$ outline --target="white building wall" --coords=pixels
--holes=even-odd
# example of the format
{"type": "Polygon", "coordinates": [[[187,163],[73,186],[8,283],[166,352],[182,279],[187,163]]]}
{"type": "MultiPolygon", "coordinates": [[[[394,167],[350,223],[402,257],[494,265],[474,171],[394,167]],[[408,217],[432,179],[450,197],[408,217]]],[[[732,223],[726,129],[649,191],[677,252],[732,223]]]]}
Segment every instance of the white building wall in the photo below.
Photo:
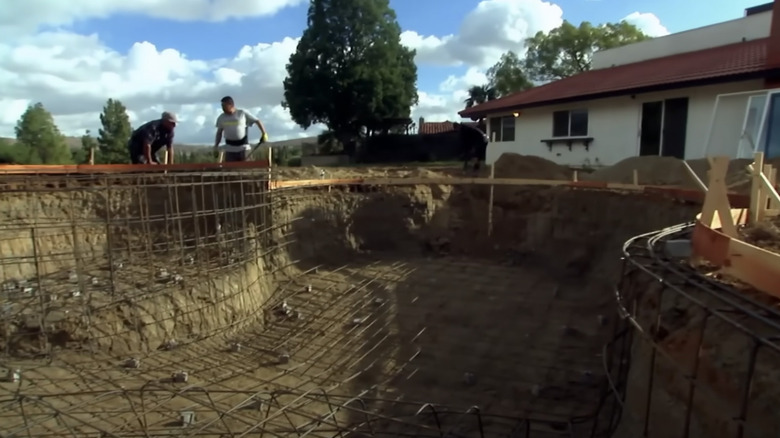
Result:
{"type": "MultiPolygon", "coordinates": [[[[736,145],[716,151],[710,146],[709,154],[704,153],[716,98],[720,94],[762,89],[764,85],[762,79],[703,87],[690,88],[668,91],[579,102],[565,105],[523,109],[515,119],[515,142],[491,142],[487,148],[486,163],[492,163],[505,152],[539,156],[563,165],[576,166],[589,166],[612,165],[626,158],[638,155],[639,149],[641,109],[643,103],[687,96],[689,101],[686,141],[686,159],[699,158],[719,152],[732,154],[736,152],[736,145]],[[552,111],[587,109],[589,114],[588,136],[594,138],[588,150],[580,143],[573,144],[571,152],[567,145],[560,143],[553,145],[552,150],[540,140],[552,138],[552,111]]],[[[733,129],[740,130],[743,120],[741,115],[735,121],[733,129]]],[[[491,117],[511,114],[496,114],[491,117]]]]}
{"type": "Polygon", "coordinates": [[[744,41],[768,37],[770,33],[772,11],[767,11],[738,19],[664,36],[633,44],[594,53],[591,65],[591,69],[598,69],[638,62],[656,58],[706,49],[744,41]]]}

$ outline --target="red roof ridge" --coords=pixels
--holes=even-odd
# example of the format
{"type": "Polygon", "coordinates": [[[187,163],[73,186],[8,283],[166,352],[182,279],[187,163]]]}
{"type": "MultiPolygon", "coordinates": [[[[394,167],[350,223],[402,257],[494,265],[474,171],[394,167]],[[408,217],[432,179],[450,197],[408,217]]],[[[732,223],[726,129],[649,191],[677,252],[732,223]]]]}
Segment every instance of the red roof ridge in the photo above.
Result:
{"type": "Polygon", "coordinates": [[[584,100],[589,96],[595,97],[600,94],[623,92],[649,87],[659,86],[715,78],[725,79],[731,76],[768,71],[766,60],[769,38],[765,37],[716,47],[676,54],[614,66],[591,70],[516,93],[463,110],[459,114],[463,117],[482,115],[487,111],[494,112],[533,106],[540,106],[560,100],[584,100]]]}

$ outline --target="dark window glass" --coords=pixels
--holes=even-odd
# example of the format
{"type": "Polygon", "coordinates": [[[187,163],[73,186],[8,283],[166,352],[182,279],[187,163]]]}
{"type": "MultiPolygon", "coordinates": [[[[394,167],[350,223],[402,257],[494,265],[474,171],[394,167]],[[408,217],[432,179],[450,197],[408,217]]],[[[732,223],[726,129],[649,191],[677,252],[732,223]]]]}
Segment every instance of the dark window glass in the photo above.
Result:
{"type": "Polygon", "coordinates": [[[588,114],[587,110],[571,110],[570,113],[570,131],[569,135],[574,137],[579,136],[583,136],[583,137],[588,135],[588,114]]]}
{"type": "Polygon", "coordinates": [[[510,142],[515,140],[515,122],[516,122],[514,117],[504,117],[502,120],[502,124],[501,141],[510,142]]]}
{"type": "Polygon", "coordinates": [[[553,137],[565,137],[569,136],[569,111],[557,111],[553,113],[553,137]]]}

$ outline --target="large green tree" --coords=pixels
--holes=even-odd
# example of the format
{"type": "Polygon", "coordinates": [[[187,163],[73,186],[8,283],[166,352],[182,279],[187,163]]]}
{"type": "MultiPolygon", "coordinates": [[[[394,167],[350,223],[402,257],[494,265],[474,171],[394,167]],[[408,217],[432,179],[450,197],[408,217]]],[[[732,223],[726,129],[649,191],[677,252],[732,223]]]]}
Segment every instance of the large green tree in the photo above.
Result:
{"type": "Polygon", "coordinates": [[[119,100],[113,99],[108,99],[100,116],[102,128],[100,129],[97,141],[99,150],[95,158],[96,162],[104,164],[118,164],[129,163],[129,159],[127,146],[132,130],[126,108],[119,100]]]}
{"type": "Polygon", "coordinates": [[[502,55],[499,61],[487,71],[487,75],[489,83],[489,87],[493,89],[499,98],[500,97],[526,90],[534,86],[528,78],[524,70],[524,61],[513,51],[509,51],[502,55]]]}
{"type": "Polygon", "coordinates": [[[608,49],[645,40],[650,38],[635,26],[625,21],[595,26],[588,22],[583,22],[577,27],[565,20],[562,25],[546,33],[540,32],[527,40],[527,52],[525,60],[525,72],[532,81],[544,82],[561,79],[586,71],[590,69],[592,56],[595,51],[608,49]]]}
{"type": "Polygon", "coordinates": [[[15,130],[17,142],[12,146],[18,151],[15,155],[20,164],[72,164],[71,153],[64,137],[56,125],[51,114],[45,109],[42,103],[36,103],[26,109],[17,123],[15,130]]]}
{"type": "MultiPolygon", "coordinates": [[[[325,124],[344,145],[353,145],[363,126],[385,119],[409,117],[412,106],[417,103],[415,52],[402,45],[400,41],[401,30],[394,11],[390,8],[388,0],[311,0],[308,13],[308,25],[286,67],[288,76],[284,81],[284,106],[288,108],[293,120],[305,129],[316,123],[325,124]]],[[[354,152],[351,146],[347,152],[354,152]]]]}
{"type": "Polygon", "coordinates": [[[0,164],[23,164],[19,157],[20,148],[16,147],[12,141],[4,138],[0,138],[0,164]]]}

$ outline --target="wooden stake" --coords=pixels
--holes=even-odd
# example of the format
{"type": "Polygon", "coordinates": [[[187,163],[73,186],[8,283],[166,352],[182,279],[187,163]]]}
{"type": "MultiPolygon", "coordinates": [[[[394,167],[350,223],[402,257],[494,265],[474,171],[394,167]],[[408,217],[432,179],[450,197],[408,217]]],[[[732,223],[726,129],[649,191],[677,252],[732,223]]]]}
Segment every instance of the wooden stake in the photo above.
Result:
{"type": "Polygon", "coordinates": [[[751,224],[755,224],[759,222],[763,219],[765,207],[763,204],[764,196],[762,196],[762,180],[761,182],[762,171],[764,167],[764,154],[758,151],[754,156],[754,161],[752,171],[752,182],[750,196],[750,206],[749,210],[750,214],[749,218],[751,224]]]}
{"type": "Polygon", "coordinates": [[[763,200],[763,204],[765,211],[769,209],[777,208],[778,206],[774,201],[772,194],[776,185],[776,170],[773,166],[769,164],[764,164],[764,175],[767,179],[770,187],[765,187],[766,191],[765,195],[765,199],[763,200]]]}
{"type": "Polygon", "coordinates": [[[95,159],[95,149],[94,147],[90,147],[89,152],[88,164],[92,165],[96,164],[94,163],[95,159]]]}
{"type": "Polygon", "coordinates": [[[573,173],[573,182],[577,182],[578,180],[578,171],[575,169],[573,173]]]}
{"type": "Polygon", "coordinates": [[[638,174],[638,170],[634,168],[633,173],[633,185],[638,186],[639,184],[638,174]]]}

